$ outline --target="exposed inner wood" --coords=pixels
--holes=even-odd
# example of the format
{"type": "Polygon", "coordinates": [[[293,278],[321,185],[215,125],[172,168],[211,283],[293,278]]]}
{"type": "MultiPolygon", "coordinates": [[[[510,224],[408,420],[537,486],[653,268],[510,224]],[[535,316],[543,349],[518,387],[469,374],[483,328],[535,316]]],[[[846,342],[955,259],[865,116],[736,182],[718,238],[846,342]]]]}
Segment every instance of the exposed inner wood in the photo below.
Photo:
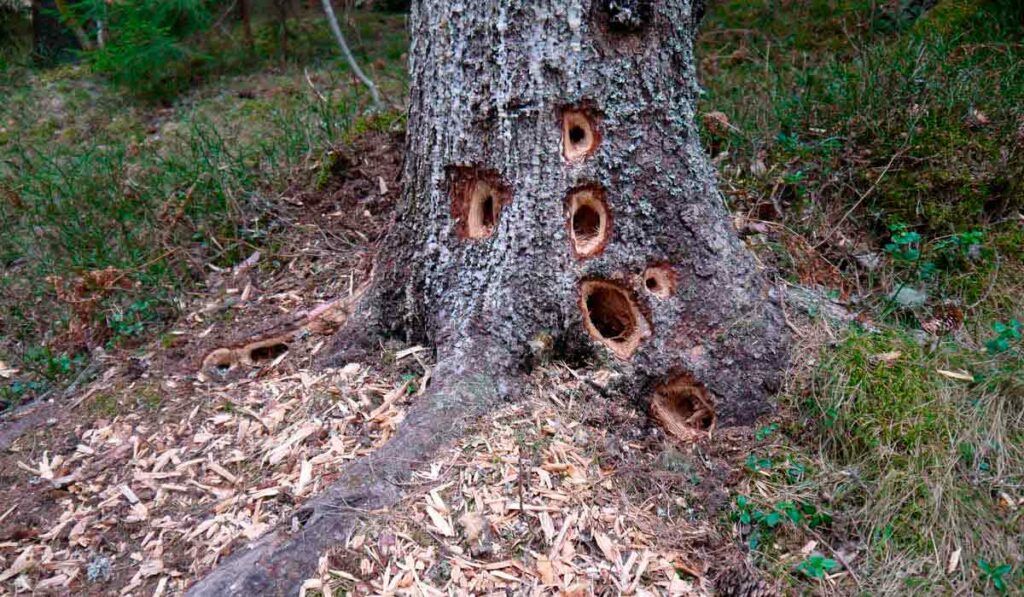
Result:
{"type": "Polygon", "coordinates": [[[501,208],[511,199],[511,193],[501,182],[496,173],[489,171],[482,171],[470,168],[455,168],[452,175],[452,216],[458,220],[458,233],[461,238],[480,239],[491,237],[498,223],[501,208]]]}
{"type": "Polygon", "coordinates": [[[585,328],[591,337],[603,344],[617,357],[628,361],[643,340],[651,335],[650,326],[628,290],[612,282],[601,280],[586,280],[581,285],[581,306],[585,328]]]}
{"type": "Polygon", "coordinates": [[[715,411],[713,401],[707,391],[687,374],[680,374],[656,388],[651,404],[652,414],[669,434],[684,442],[692,442],[708,435],[715,423],[715,411]]]}
{"type": "Polygon", "coordinates": [[[563,155],[567,161],[580,161],[594,153],[599,145],[600,137],[593,119],[584,111],[579,109],[565,109],[562,114],[563,155]]]}
{"type": "Polygon", "coordinates": [[[677,281],[677,275],[670,265],[666,264],[651,265],[644,271],[643,278],[644,289],[660,299],[666,299],[671,297],[675,293],[677,281]]]}
{"type": "Polygon", "coordinates": [[[596,187],[585,187],[571,192],[568,202],[569,230],[574,254],[579,258],[593,257],[600,254],[609,240],[611,219],[609,210],[602,190],[596,187]]]}

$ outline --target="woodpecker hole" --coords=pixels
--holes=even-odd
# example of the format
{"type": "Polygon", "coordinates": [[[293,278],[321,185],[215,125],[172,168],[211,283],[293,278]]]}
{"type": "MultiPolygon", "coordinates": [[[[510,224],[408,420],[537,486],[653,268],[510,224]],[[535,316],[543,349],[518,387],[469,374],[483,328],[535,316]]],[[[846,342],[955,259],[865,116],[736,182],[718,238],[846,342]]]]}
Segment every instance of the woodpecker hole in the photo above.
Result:
{"type": "Polygon", "coordinates": [[[583,258],[595,256],[601,253],[608,241],[610,228],[610,215],[602,189],[587,187],[571,191],[568,202],[569,224],[570,236],[574,253],[578,258],[583,258]]]}
{"type": "Polygon", "coordinates": [[[644,315],[640,312],[636,302],[628,290],[614,283],[598,280],[589,280],[581,283],[581,307],[585,328],[592,338],[603,344],[618,358],[628,360],[640,345],[641,341],[651,335],[650,327],[644,315]]]}
{"type": "Polygon", "coordinates": [[[566,160],[571,161],[579,161],[593,154],[597,149],[600,139],[595,123],[588,113],[578,109],[567,109],[563,111],[562,118],[563,153],[566,160]]]}
{"type": "Polygon", "coordinates": [[[222,374],[225,373],[237,364],[237,356],[234,350],[222,348],[213,351],[203,360],[202,370],[214,370],[222,374]]]}
{"type": "Polygon", "coordinates": [[[456,169],[452,185],[452,205],[453,217],[458,220],[458,233],[462,238],[479,239],[490,237],[497,226],[501,209],[509,201],[510,193],[501,183],[496,173],[489,171],[485,172],[467,168],[456,169]]]}
{"type": "Polygon", "coordinates": [[[575,125],[569,129],[569,138],[572,145],[577,145],[581,143],[585,140],[586,136],[584,129],[581,126],[575,125]]]}
{"type": "Polygon", "coordinates": [[[670,297],[674,294],[676,287],[676,275],[673,269],[668,264],[661,264],[648,267],[643,273],[644,287],[648,292],[661,299],[666,299],[670,297]]]}
{"type": "Polygon", "coordinates": [[[684,442],[693,442],[710,433],[715,421],[715,412],[713,403],[707,391],[688,374],[682,374],[673,378],[668,382],[656,388],[651,404],[652,415],[664,428],[671,435],[684,442]]]}
{"type": "Polygon", "coordinates": [[[247,348],[249,360],[253,363],[272,361],[287,352],[289,348],[287,344],[275,340],[248,346],[247,348]]]}

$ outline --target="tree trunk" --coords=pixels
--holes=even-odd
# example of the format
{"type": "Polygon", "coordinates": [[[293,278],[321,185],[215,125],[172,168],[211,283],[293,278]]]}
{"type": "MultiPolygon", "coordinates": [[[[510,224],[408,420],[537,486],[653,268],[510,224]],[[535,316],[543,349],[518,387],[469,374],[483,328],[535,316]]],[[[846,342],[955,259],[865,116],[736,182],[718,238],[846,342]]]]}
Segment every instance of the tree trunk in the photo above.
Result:
{"type": "Polygon", "coordinates": [[[242,23],[244,40],[247,50],[253,51],[254,47],[254,40],[251,19],[251,13],[250,0],[239,0],[238,5],[238,10],[239,18],[242,23]]]}
{"type": "Polygon", "coordinates": [[[316,555],[351,528],[353,514],[341,497],[358,495],[362,508],[393,505],[412,467],[512,390],[516,371],[550,355],[598,358],[622,394],[644,402],[668,432],[685,441],[706,439],[715,427],[747,424],[768,410],[787,360],[787,338],[778,298],[766,287],[750,255],[734,232],[695,124],[698,87],[692,53],[700,9],[685,0],[521,0],[466,2],[417,0],[411,12],[411,90],[402,205],[377,257],[371,288],[335,342],[334,359],[341,362],[362,351],[373,352],[381,334],[434,345],[439,362],[430,391],[414,406],[392,442],[346,473],[339,485],[304,508],[309,515],[302,532],[290,537],[282,529],[230,561],[194,588],[192,594],[290,593],[315,570],[316,555]]]}
{"type": "Polygon", "coordinates": [[[62,24],[58,7],[58,3],[54,0],[32,0],[33,54],[38,62],[47,64],[66,61],[74,57],[75,51],[81,48],[80,44],[73,33],[62,24]]]}
{"type": "Polygon", "coordinates": [[[734,232],[695,124],[698,85],[694,69],[693,44],[699,18],[689,1],[599,0],[456,3],[422,0],[413,7],[410,58],[412,76],[403,207],[380,255],[373,304],[388,333],[434,344],[440,355],[468,350],[477,337],[507,347],[517,363],[528,362],[537,350],[596,355],[620,373],[620,386],[636,397],[675,392],[664,385],[685,380],[714,411],[705,423],[723,426],[749,423],[769,409],[768,396],[777,389],[786,358],[784,324],[776,297],[767,291],[752,258],[734,232]]]}

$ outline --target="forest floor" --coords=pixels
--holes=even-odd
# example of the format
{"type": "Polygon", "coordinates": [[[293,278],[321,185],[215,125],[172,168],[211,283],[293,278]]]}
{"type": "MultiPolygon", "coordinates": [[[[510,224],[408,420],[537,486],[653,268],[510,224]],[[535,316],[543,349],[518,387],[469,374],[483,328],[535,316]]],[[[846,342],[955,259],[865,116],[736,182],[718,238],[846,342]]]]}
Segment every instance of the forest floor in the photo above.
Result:
{"type": "MultiPolygon", "coordinates": [[[[524,397],[489,416],[420,471],[403,504],[368,516],[346,543],[325,554],[308,590],[346,589],[361,593],[533,592],[708,594],[728,581],[760,579],[789,591],[825,594],[1020,592],[1024,584],[1024,380],[1020,324],[1024,286],[1024,16],[1013,2],[944,3],[922,16],[869,2],[755,3],[734,1],[710,4],[698,53],[703,84],[702,125],[737,227],[776,284],[784,288],[797,351],[777,413],[749,429],[729,430],[687,447],[666,438],[634,398],[604,393],[605,370],[549,361],[531,372],[524,397]]],[[[359,116],[365,97],[334,60],[327,32],[304,21],[313,42],[289,60],[267,60],[212,78],[168,105],[149,105],[111,90],[82,67],[22,72],[5,80],[0,115],[0,213],[6,234],[0,241],[0,399],[9,409],[0,419],[0,593],[176,594],[232,551],[277,524],[287,524],[294,507],[329,484],[344,463],[386,442],[431,377],[431,352],[423,346],[384,345],[377,361],[326,369],[312,367],[333,326],[309,326],[282,350],[268,350],[251,368],[201,373],[202,357],[240,335],[350,295],[365,277],[373,243],[383,233],[399,191],[401,116],[359,116]]],[[[404,95],[402,17],[356,15],[357,47],[394,101],[404,95]]]]}

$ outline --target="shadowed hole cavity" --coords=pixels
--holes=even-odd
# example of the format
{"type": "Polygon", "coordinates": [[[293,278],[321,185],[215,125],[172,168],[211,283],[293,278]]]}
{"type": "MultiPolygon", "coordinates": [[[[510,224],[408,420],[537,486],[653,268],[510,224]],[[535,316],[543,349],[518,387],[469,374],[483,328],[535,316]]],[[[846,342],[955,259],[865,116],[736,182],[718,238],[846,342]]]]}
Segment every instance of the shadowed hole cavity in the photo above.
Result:
{"type": "Polygon", "coordinates": [[[269,361],[273,360],[287,352],[289,348],[287,344],[283,343],[276,343],[265,346],[256,347],[250,350],[250,359],[255,363],[269,361]]]}
{"type": "Polygon", "coordinates": [[[613,287],[603,287],[594,288],[586,297],[586,304],[591,324],[602,338],[615,342],[623,342],[635,332],[636,324],[631,302],[624,292],[613,287]]]}

